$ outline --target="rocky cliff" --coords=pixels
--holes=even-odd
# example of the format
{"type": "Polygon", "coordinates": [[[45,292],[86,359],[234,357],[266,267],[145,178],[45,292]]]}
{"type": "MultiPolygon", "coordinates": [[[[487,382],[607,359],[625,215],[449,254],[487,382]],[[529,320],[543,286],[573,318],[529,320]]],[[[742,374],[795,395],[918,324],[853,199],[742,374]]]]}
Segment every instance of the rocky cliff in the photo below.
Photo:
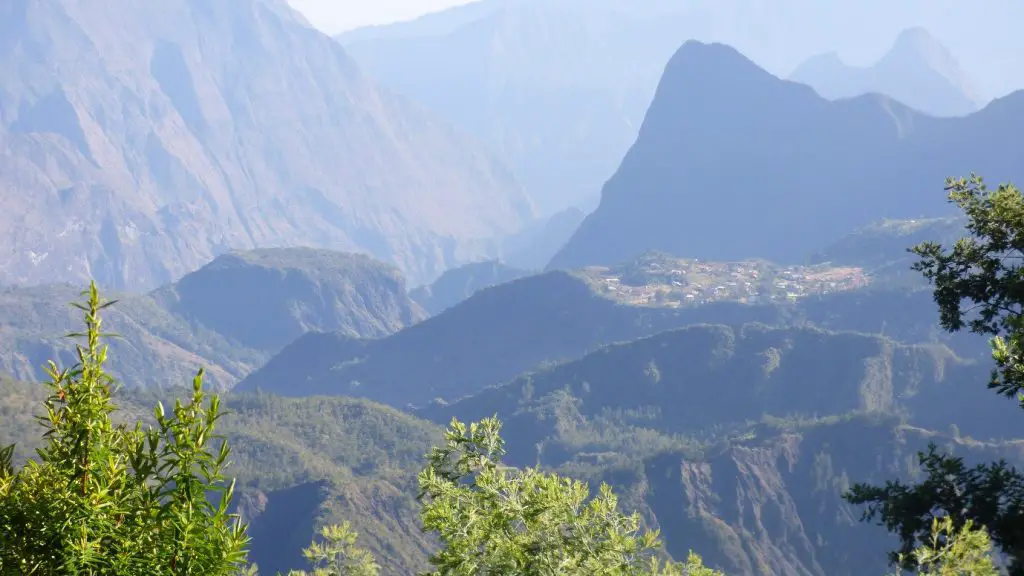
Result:
{"type": "Polygon", "coordinates": [[[448,267],[488,255],[496,249],[491,239],[517,231],[532,215],[532,205],[509,171],[477,144],[411,102],[377,86],[360,72],[338,43],[310,27],[280,0],[158,0],[142,3],[119,0],[11,0],[0,8],[0,151],[0,281],[34,283],[95,278],[111,288],[148,289],[173,281],[228,250],[296,244],[367,253],[398,266],[414,280],[428,281],[448,267]]]}

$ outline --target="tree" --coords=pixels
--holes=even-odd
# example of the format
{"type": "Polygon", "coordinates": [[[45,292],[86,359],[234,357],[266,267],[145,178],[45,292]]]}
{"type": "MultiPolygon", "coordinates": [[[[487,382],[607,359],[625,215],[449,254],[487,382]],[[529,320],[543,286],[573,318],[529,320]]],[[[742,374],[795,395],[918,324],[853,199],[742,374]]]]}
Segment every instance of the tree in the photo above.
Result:
{"type": "Polygon", "coordinates": [[[931,526],[941,517],[959,531],[970,525],[985,527],[991,534],[991,539],[1013,559],[1010,569],[1011,574],[1022,574],[1020,545],[1024,540],[1024,478],[1004,462],[967,467],[961,458],[939,452],[935,445],[930,445],[928,451],[918,455],[926,478],[916,485],[908,485],[898,481],[890,481],[881,487],[859,484],[853,486],[845,496],[852,504],[867,504],[863,519],[879,518],[879,523],[901,536],[901,548],[890,554],[892,561],[907,570],[916,569],[918,559],[913,551],[932,542],[931,526]]]}
{"type": "Polygon", "coordinates": [[[686,565],[660,561],[655,553],[660,546],[657,531],[641,533],[639,515],[621,515],[614,492],[603,483],[597,496],[590,498],[587,484],[533,468],[518,470],[500,464],[504,449],[497,417],[466,425],[453,418],[442,445],[433,449],[419,478],[423,528],[438,535],[442,548],[431,556],[432,574],[444,576],[466,576],[512,574],[528,576],[621,575],[666,575],[721,576],[703,566],[699,557],[692,553],[686,565]]]}
{"type": "Polygon", "coordinates": [[[985,529],[975,529],[971,521],[967,521],[961,529],[956,529],[950,517],[933,519],[930,538],[927,544],[916,549],[914,554],[919,576],[998,576],[999,572],[995,566],[992,557],[991,543],[985,529]]]}
{"type": "MultiPolygon", "coordinates": [[[[379,568],[371,553],[356,546],[357,534],[346,521],[339,525],[329,525],[322,528],[320,534],[322,542],[312,542],[310,546],[303,550],[304,556],[314,568],[311,576],[377,576],[379,568]]],[[[288,576],[310,576],[309,572],[292,570],[288,576]]]]}
{"type": "MultiPolygon", "coordinates": [[[[911,267],[933,283],[942,329],[952,333],[967,327],[974,333],[990,336],[995,364],[988,386],[999,394],[1020,399],[1024,384],[1024,271],[1021,260],[1024,255],[1024,196],[1008,183],[991,192],[981,178],[972,173],[969,179],[947,179],[948,198],[965,213],[969,236],[959,240],[950,250],[935,242],[925,242],[909,250],[921,258],[911,267]]],[[[1010,557],[1009,574],[1024,575],[1024,476],[1004,462],[967,468],[960,457],[939,453],[933,444],[926,452],[918,455],[927,477],[915,486],[889,481],[883,488],[858,483],[844,497],[853,504],[868,504],[863,520],[876,519],[901,538],[901,550],[891,555],[904,568],[913,569],[921,559],[912,550],[931,541],[930,528],[937,517],[947,517],[952,530],[961,531],[973,524],[987,529],[992,541],[1010,557]]]]}
{"type": "Polygon", "coordinates": [[[230,452],[227,443],[213,433],[222,414],[218,397],[204,394],[201,369],[194,379],[189,403],[177,401],[169,415],[159,402],[154,413],[157,427],[115,425],[111,416],[117,409],[111,397],[115,383],[104,368],[109,348],[99,342],[104,335],[100,311],[115,303],[102,300],[94,283],[89,287],[87,302],[73,304],[84,312],[85,333],[68,335],[85,338],[85,345],[77,345],[78,365],[62,370],[50,361],[48,392],[40,422],[44,430],[44,444],[37,457],[16,470],[12,461],[13,446],[0,451],[0,574],[89,576],[96,575],[233,575],[244,564],[248,539],[245,526],[227,511],[233,494],[234,482],[226,483],[223,473],[230,452]],[[209,496],[220,492],[219,501],[211,502],[209,496]],[[210,445],[221,439],[217,451],[210,445]]]}
{"type": "Polygon", "coordinates": [[[996,191],[990,191],[979,176],[972,174],[969,179],[948,179],[946,188],[950,201],[958,205],[967,217],[966,227],[971,236],[960,239],[949,251],[936,242],[928,241],[909,249],[921,258],[912,267],[935,285],[934,296],[940,312],[940,324],[946,331],[955,332],[967,327],[974,333],[992,336],[993,357],[996,363],[989,386],[1002,395],[1021,399],[1021,392],[1024,388],[1024,284],[1024,197],[1018,189],[1008,184],[999,185],[996,191]],[[965,310],[964,301],[969,301],[972,305],[965,310]]]}

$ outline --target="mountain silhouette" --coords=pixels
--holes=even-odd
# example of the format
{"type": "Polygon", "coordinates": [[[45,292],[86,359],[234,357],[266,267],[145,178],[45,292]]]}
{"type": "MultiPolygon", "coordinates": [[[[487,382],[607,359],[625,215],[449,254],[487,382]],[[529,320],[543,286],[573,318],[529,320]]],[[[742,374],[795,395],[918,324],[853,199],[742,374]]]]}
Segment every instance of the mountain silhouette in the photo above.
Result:
{"type": "Polygon", "coordinates": [[[403,24],[354,31],[339,37],[361,68],[387,86],[414,99],[481,140],[511,166],[544,216],[581,203],[597,192],[633,142],[665,63],[682,40],[699,31],[700,19],[687,17],[693,11],[661,2],[627,5],[617,0],[489,1],[463,6],[403,24]]]}
{"type": "Polygon", "coordinates": [[[976,111],[980,100],[972,83],[948,50],[924,28],[914,27],[901,33],[888,53],[869,68],[846,65],[835,51],[810,58],[790,75],[788,79],[811,86],[821,95],[830,99],[847,98],[869,93],[879,93],[893,98],[919,111],[938,116],[960,116],[976,111]]]}
{"type": "Polygon", "coordinates": [[[711,0],[479,0],[404,22],[356,29],[337,36],[363,70],[387,86],[416,100],[482,141],[512,167],[544,216],[585,202],[598,193],[635,140],[666,63],[686,39],[730,44],[775,75],[787,75],[810,56],[837,50],[859,62],[876,58],[900,32],[921,25],[941,37],[976,79],[986,100],[1024,86],[1024,61],[1015,45],[1015,26],[1024,16],[1024,4],[1011,0],[967,4],[959,0],[845,1],[823,3],[816,0],[751,0],[743,5],[711,0]]]}
{"type": "Polygon", "coordinates": [[[757,257],[783,262],[799,262],[805,253],[837,239],[843,233],[881,219],[951,214],[943,189],[944,177],[965,175],[974,170],[995,181],[1022,180],[1020,131],[1024,122],[1024,92],[1013,93],[966,117],[942,119],[924,115],[887,97],[873,94],[839,101],[827,101],[809,87],[772,76],[729,46],[687,41],[669,62],[638,139],[603,190],[601,203],[551,262],[549,269],[623,262],[651,249],[683,257],[729,260],[757,257]]]}

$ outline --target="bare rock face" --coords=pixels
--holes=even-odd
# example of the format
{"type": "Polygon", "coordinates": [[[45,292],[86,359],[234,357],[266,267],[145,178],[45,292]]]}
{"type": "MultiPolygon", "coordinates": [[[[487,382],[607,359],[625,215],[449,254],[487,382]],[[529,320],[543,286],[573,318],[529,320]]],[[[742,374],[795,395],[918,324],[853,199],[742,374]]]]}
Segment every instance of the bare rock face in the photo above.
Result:
{"type": "Polygon", "coordinates": [[[120,0],[11,0],[0,7],[0,175],[0,281],[34,283],[94,278],[111,288],[145,289],[176,279],[230,249],[298,245],[365,252],[400,267],[413,281],[429,281],[445,268],[490,254],[493,237],[517,231],[533,213],[533,207],[509,172],[468,139],[408,101],[383,90],[362,75],[337,42],[313,29],[278,0],[159,0],[143,3],[120,0]]]}
{"type": "Polygon", "coordinates": [[[684,558],[690,549],[698,551],[710,565],[736,575],[849,576],[884,573],[891,568],[883,551],[897,548],[898,540],[879,525],[861,522],[862,508],[847,504],[841,496],[855,482],[879,483],[896,478],[906,478],[917,469],[913,454],[935,440],[963,457],[970,464],[1008,457],[1013,448],[979,443],[963,443],[916,428],[892,425],[887,419],[853,418],[798,433],[772,434],[764,429],[764,437],[740,443],[698,462],[677,454],[665,454],[646,461],[642,504],[654,525],[660,528],[669,554],[684,558]]]}

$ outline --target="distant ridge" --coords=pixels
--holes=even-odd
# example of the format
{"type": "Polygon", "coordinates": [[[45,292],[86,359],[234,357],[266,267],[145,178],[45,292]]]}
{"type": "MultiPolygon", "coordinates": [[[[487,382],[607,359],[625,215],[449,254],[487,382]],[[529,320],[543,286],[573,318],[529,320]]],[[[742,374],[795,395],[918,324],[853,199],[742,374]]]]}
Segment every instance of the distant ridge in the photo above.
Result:
{"type": "Polygon", "coordinates": [[[847,98],[869,93],[879,93],[893,98],[919,111],[936,116],[960,116],[976,111],[982,101],[971,81],[947,49],[923,27],[905,29],[897,38],[892,47],[880,60],[870,67],[856,67],[845,64],[835,52],[812,57],[801,65],[789,76],[790,80],[809,85],[824,97],[831,99],[847,98]]]}
{"type": "Polygon", "coordinates": [[[882,219],[950,215],[951,211],[942,189],[945,177],[978,171],[991,181],[1024,180],[1024,145],[1017,136],[1024,127],[1024,91],[994,101],[982,110],[962,118],[940,119],[921,114],[885,96],[871,95],[832,102],[820,97],[810,87],[771,76],[730,46],[687,41],[669,62],[636,142],[603,190],[601,203],[549,265],[549,269],[621,263],[652,249],[683,257],[729,260],[757,257],[783,263],[798,263],[814,247],[826,245],[848,231],[882,219]]]}

